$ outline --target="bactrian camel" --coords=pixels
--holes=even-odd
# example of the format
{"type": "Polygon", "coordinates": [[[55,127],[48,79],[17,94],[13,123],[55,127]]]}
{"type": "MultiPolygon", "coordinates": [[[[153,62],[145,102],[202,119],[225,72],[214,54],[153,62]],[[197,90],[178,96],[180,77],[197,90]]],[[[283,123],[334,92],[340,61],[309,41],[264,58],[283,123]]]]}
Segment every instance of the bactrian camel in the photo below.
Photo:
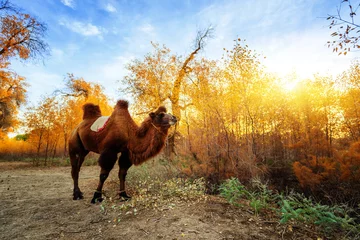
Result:
{"type": "Polygon", "coordinates": [[[80,169],[86,155],[91,151],[100,154],[98,161],[99,166],[101,167],[99,183],[91,201],[93,203],[102,201],[102,189],[104,183],[117,160],[118,153],[121,153],[118,161],[119,167],[119,172],[120,188],[119,197],[126,200],[130,199],[125,190],[125,179],[129,168],[133,165],[138,165],[155,156],[161,151],[165,144],[170,126],[176,124],[177,120],[175,116],[166,113],[166,108],[161,106],[155,112],[151,112],[147,118],[138,126],[132,118],[128,110],[128,102],[123,100],[119,100],[116,105],[113,112],[102,129],[98,131],[94,131],[90,129],[93,124],[101,115],[100,107],[89,102],[83,106],[83,120],[73,131],[69,141],[69,152],[72,168],[71,172],[74,184],[73,195],[73,200],[83,199],[83,194],[80,190],[78,183],[80,169]]]}

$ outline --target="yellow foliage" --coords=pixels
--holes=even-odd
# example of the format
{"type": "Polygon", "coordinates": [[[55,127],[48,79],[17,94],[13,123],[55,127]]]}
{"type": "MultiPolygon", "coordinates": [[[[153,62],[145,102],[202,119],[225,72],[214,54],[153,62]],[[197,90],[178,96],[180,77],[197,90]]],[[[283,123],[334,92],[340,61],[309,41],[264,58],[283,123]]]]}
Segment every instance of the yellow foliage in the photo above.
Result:
{"type": "Polygon", "coordinates": [[[32,148],[36,153],[38,157],[44,157],[45,161],[51,157],[67,155],[67,146],[70,135],[73,130],[82,120],[82,106],[87,102],[92,102],[99,105],[103,115],[109,115],[113,112],[113,107],[109,106],[108,100],[103,91],[103,89],[100,85],[87,82],[81,78],[76,78],[69,74],[69,79],[67,83],[67,92],[58,96],[46,97],[39,102],[38,106],[29,108],[25,115],[25,125],[28,129],[29,137],[28,141],[32,148]]]}
{"type": "Polygon", "coordinates": [[[14,15],[8,15],[2,16],[1,20],[0,35],[0,62],[5,63],[12,57],[17,56],[22,59],[28,59],[31,55],[42,54],[47,51],[47,44],[42,40],[44,33],[46,30],[46,26],[38,21],[33,17],[32,18],[29,14],[17,13],[14,15]]]}
{"type": "Polygon", "coordinates": [[[34,152],[32,145],[28,142],[24,141],[17,141],[14,139],[5,138],[1,140],[0,141],[0,159],[15,160],[23,160],[23,158],[29,155],[32,155],[34,152]]]}
{"type": "Polygon", "coordinates": [[[21,10],[17,8],[9,2],[7,1],[1,3],[3,5],[0,28],[0,137],[5,135],[9,127],[15,127],[18,122],[16,118],[18,107],[25,102],[26,85],[24,78],[11,71],[7,70],[10,64],[10,59],[14,57],[25,60],[35,56],[45,54],[48,50],[48,46],[43,40],[44,34],[46,30],[46,26],[28,14],[21,13],[21,10]],[[6,12],[7,8],[12,9],[12,11],[6,12]]]}
{"type": "Polygon", "coordinates": [[[8,64],[2,64],[2,68],[0,68],[0,132],[5,135],[8,130],[8,128],[16,126],[18,122],[16,116],[18,111],[18,107],[25,102],[26,87],[27,85],[24,78],[11,71],[5,70],[8,64]]]}

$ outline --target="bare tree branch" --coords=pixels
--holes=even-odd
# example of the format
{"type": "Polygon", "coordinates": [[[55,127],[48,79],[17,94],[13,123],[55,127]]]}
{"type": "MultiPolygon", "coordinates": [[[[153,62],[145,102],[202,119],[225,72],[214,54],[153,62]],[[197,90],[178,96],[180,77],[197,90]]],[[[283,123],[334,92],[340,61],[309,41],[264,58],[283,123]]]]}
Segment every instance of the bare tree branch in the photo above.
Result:
{"type": "Polygon", "coordinates": [[[354,8],[349,0],[342,0],[337,10],[337,14],[333,15],[329,14],[326,20],[331,21],[329,25],[329,29],[332,29],[336,27],[335,31],[331,33],[331,37],[338,38],[335,40],[327,42],[327,46],[332,48],[334,53],[335,51],[339,55],[343,54],[345,55],[353,49],[360,49],[360,45],[358,43],[360,40],[360,29],[359,31],[360,26],[357,22],[356,16],[360,6],[360,2],[354,10],[354,8]],[[344,4],[348,6],[347,10],[342,8],[344,4]],[[346,14],[344,18],[344,16],[344,10],[346,14]]]}
{"type": "Polygon", "coordinates": [[[34,17],[22,12],[17,6],[13,5],[7,0],[0,1],[0,40],[0,60],[4,61],[8,61],[8,59],[15,56],[19,56],[19,58],[24,60],[29,59],[37,59],[38,57],[43,58],[49,54],[49,47],[44,39],[46,34],[47,28],[46,24],[40,21],[34,17]]]}
{"type": "MultiPolygon", "coordinates": [[[[202,30],[198,31],[197,36],[195,42],[195,48],[186,59],[183,64],[175,81],[174,84],[171,96],[169,96],[171,103],[172,101],[173,108],[178,108],[178,103],[180,95],[180,91],[181,85],[186,74],[190,72],[191,68],[188,67],[189,63],[193,60],[198,52],[204,48],[207,39],[213,37],[213,34],[214,30],[212,26],[210,26],[204,30],[202,30]]],[[[176,115],[174,112],[175,116],[176,116],[180,118],[180,115],[176,115]]],[[[180,112],[177,113],[180,114],[180,112]]]]}

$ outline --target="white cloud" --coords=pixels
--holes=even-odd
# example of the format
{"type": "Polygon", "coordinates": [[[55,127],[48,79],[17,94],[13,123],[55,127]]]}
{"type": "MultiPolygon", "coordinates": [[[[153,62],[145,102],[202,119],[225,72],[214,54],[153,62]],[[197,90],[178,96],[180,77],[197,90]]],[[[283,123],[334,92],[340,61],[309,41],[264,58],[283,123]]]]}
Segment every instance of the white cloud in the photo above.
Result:
{"type": "Polygon", "coordinates": [[[80,49],[80,48],[77,44],[73,43],[68,43],[60,49],[61,48],[55,48],[57,47],[52,48],[51,53],[51,61],[57,63],[67,61],[67,60],[69,57],[73,57],[76,53],[77,54],[80,49]]]}
{"type": "Polygon", "coordinates": [[[154,34],[154,30],[155,30],[153,26],[151,24],[147,23],[144,24],[139,27],[139,30],[147,34],[154,34]]]}
{"type": "Polygon", "coordinates": [[[60,62],[63,60],[64,54],[63,50],[62,50],[58,48],[52,48],[51,52],[51,56],[53,60],[53,61],[60,62]]]}
{"type": "Polygon", "coordinates": [[[205,52],[211,59],[219,59],[222,53],[224,47],[229,49],[233,47],[233,39],[239,38],[248,40],[246,42],[251,50],[264,54],[267,58],[262,61],[269,71],[275,72],[282,76],[291,73],[295,71],[299,77],[304,78],[312,77],[315,73],[337,75],[347,67],[351,58],[348,53],[347,57],[342,56],[338,56],[325,46],[330,37],[328,28],[326,26],[326,21],[319,19],[323,14],[314,15],[313,9],[315,2],[310,0],[298,1],[293,0],[285,1],[280,0],[268,1],[263,0],[255,1],[243,0],[245,1],[229,1],[225,3],[216,3],[203,9],[196,14],[196,21],[201,25],[205,26],[209,23],[215,23],[215,38],[209,39],[208,44],[205,48],[205,52]]]}
{"type": "Polygon", "coordinates": [[[325,46],[325,44],[328,38],[327,30],[319,27],[313,27],[315,28],[290,33],[285,36],[274,36],[269,39],[265,37],[258,42],[259,46],[263,46],[262,49],[267,58],[264,63],[270,71],[277,73],[282,76],[295,72],[301,78],[311,78],[315,73],[325,74],[329,74],[336,76],[346,69],[352,57],[350,55],[344,56],[338,56],[325,46]]]}
{"type": "Polygon", "coordinates": [[[118,99],[123,98],[130,100],[131,97],[119,92],[119,87],[123,85],[120,82],[127,73],[127,70],[125,69],[125,65],[135,58],[132,54],[128,53],[124,53],[121,55],[113,57],[109,57],[108,61],[104,63],[100,63],[96,61],[92,62],[88,69],[85,71],[78,71],[77,75],[81,76],[88,81],[98,83],[104,87],[106,95],[112,100],[114,101],[118,99]]]}
{"type": "Polygon", "coordinates": [[[104,8],[105,10],[111,13],[113,13],[117,12],[117,10],[112,4],[108,3],[104,8]]]}
{"type": "Polygon", "coordinates": [[[80,49],[80,48],[77,44],[73,43],[68,43],[66,47],[66,55],[68,56],[72,56],[76,54],[80,49]]]}
{"type": "Polygon", "coordinates": [[[84,36],[101,36],[102,32],[100,28],[90,23],[85,23],[78,21],[72,21],[65,19],[61,19],[63,20],[60,20],[59,24],[64,26],[71,30],[72,31],[80,34],[84,36]]]}
{"type": "MultiPolygon", "coordinates": [[[[201,54],[208,58],[219,60],[224,52],[223,48],[231,49],[236,38],[246,39],[250,49],[264,54],[267,58],[262,61],[269,71],[285,74],[296,71],[299,77],[310,77],[317,71],[321,73],[335,72],[337,73],[348,68],[350,53],[346,57],[334,55],[331,50],[325,47],[325,43],[330,37],[326,27],[326,21],[318,18],[324,15],[322,11],[313,8],[313,4],[321,5],[327,0],[304,0],[300,1],[292,0],[285,1],[281,0],[268,1],[264,0],[253,1],[249,0],[237,1],[213,1],[212,5],[208,4],[195,14],[193,12],[185,13],[183,18],[173,16],[172,12],[167,12],[161,20],[150,15],[151,11],[141,14],[127,10],[126,5],[119,8],[114,0],[98,0],[96,6],[106,13],[112,15],[108,22],[102,21],[102,26],[107,26],[109,33],[103,28],[97,25],[97,15],[88,16],[91,22],[75,21],[69,17],[64,17],[58,22],[64,27],[83,36],[104,37],[113,50],[99,51],[99,57],[89,57],[84,54],[91,45],[75,40],[71,43],[65,42],[53,50],[54,62],[50,62],[50,66],[57,65],[50,70],[60,76],[28,76],[28,74],[19,74],[28,77],[29,82],[34,86],[29,93],[35,96],[34,92],[40,92],[41,84],[36,79],[49,85],[49,79],[56,79],[58,83],[66,72],[72,72],[77,76],[83,77],[88,81],[101,83],[105,88],[106,94],[115,99],[122,97],[117,90],[122,85],[117,81],[122,79],[126,72],[124,67],[131,57],[142,59],[147,52],[153,51],[150,41],[167,45],[173,52],[186,57],[192,50],[192,44],[196,36],[197,30],[205,28],[211,24],[215,26],[214,38],[208,40],[207,44],[201,54]]],[[[74,0],[62,0],[63,4],[73,6],[78,2],[74,0]]],[[[92,9],[81,9],[77,6],[79,10],[92,13],[92,9]]],[[[45,88],[50,89],[50,85],[45,88]]]]}
{"type": "Polygon", "coordinates": [[[122,56],[117,56],[112,59],[112,61],[100,67],[101,75],[105,77],[106,79],[110,79],[114,81],[119,80],[120,80],[126,75],[126,71],[124,67],[127,64],[135,57],[131,56],[126,56],[128,57],[122,56]]]}
{"type": "Polygon", "coordinates": [[[28,102],[35,104],[41,99],[41,96],[45,96],[53,93],[57,89],[61,89],[63,84],[64,77],[55,73],[49,72],[42,67],[32,67],[30,68],[24,69],[25,71],[26,80],[30,83],[28,90],[28,102]]]}
{"type": "Polygon", "coordinates": [[[64,5],[69,7],[73,9],[75,9],[75,4],[74,0],[61,0],[61,1],[64,5]]]}

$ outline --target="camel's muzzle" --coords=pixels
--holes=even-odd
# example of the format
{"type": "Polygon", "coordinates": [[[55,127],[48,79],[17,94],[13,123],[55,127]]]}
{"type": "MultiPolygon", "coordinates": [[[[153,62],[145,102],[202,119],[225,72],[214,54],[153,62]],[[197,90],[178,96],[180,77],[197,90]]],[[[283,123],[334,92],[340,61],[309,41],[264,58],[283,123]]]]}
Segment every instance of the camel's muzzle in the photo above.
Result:
{"type": "Polygon", "coordinates": [[[177,118],[176,117],[172,115],[172,117],[170,119],[169,124],[171,125],[175,125],[177,122],[177,118]]]}

